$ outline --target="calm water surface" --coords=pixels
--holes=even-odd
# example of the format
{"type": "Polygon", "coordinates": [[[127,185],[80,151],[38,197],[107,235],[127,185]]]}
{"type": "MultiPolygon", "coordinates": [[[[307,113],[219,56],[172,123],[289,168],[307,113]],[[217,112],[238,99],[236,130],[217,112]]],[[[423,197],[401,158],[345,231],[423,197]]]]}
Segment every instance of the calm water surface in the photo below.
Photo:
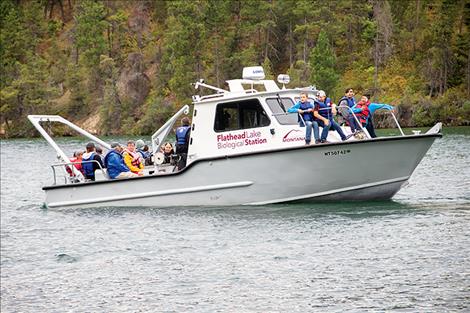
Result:
{"type": "MultiPolygon", "coordinates": [[[[44,196],[40,186],[52,183],[50,164],[55,161],[53,151],[43,139],[1,141],[1,312],[343,312],[469,312],[470,305],[470,128],[445,129],[443,138],[437,140],[413,175],[408,186],[400,191],[390,202],[323,203],[304,205],[277,205],[258,207],[165,209],[118,208],[57,211],[41,209],[44,196]]],[[[83,141],[71,138],[59,140],[68,153],[83,145],[83,141]]]]}

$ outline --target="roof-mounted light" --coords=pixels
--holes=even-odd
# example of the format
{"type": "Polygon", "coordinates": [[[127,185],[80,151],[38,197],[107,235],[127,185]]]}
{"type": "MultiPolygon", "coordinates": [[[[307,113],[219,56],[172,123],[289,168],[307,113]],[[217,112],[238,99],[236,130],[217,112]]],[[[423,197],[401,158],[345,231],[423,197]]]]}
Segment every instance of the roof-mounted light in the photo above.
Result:
{"type": "Polygon", "coordinates": [[[242,74],[243,79],[250,80],[261,80],[265,79],[265,75],[264,70],[262,66],[255,66],[251,67],[247,67],[243,68],[243,76],[242,74]]]}

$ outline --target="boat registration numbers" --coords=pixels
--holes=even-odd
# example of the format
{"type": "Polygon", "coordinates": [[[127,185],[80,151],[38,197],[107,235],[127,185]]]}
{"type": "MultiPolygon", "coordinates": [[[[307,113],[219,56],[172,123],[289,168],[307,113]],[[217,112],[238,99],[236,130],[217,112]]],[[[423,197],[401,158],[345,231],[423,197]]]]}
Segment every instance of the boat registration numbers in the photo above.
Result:
{"type": "Polygon", "coordinates": [[[340,150],[328,151],[323,154],[326,156],[332,156],[345,155],[351,153],[351,150],[349,149],[343,149],[345,150],[340,150]]]}

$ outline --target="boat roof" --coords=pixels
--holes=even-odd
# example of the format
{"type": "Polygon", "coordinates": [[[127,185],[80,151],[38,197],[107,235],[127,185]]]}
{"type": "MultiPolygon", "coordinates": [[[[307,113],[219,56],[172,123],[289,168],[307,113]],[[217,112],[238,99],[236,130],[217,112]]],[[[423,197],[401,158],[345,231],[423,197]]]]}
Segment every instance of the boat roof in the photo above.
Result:
{"type": "Polygon", "coordinates": [[[192,99],[194,104],[199,104],[212,102],[216,99],[224,99],[241,98],[257,96],[275,95],[288,93],[305,91],[310,92],[316,92],[317,88],[313,86],[291,89],[287,89],[285,86],[290,80],[289,76],[285,74],[278,75],[278,82],[282,84],[282,88],[281,89],[273,79],[265,79],[264,70],[258,66],[253,67],[248,67],[243,70],[243,79],[234,79],[225,81],[228,89],[223,89],[205,83],[203,79],[201,79],[194,84],[195,88],[203,87],[214,91],[216,92],[208,95],[194,95],[192,99]]]}
{"type": "MultiPolygon", "coordinates": [[[[274,80],[258,80],[236,79],[226,81],[229,90],[222,91],[218,90],[217,93],[202,96],[198,95],[193,96],[193,104],[200,104],[212,102],[216,99],[219,100],[221,99],[226,100],[236,98],[241,98],[257,96],[265,96],[282,94],[299,93],[302,91],[306,91],[310,93],[318,91],[314,86],[293,89],[279,88],[279,87],[274,80]]],[[[209,86],[207,85],[203,87],[209,86]]]]}

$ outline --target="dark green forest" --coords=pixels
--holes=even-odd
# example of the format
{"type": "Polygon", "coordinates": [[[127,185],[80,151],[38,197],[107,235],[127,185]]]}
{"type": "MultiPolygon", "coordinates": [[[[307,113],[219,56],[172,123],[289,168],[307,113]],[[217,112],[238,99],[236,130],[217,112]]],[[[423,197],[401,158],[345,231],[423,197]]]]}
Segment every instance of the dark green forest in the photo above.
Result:
{"type": "Polygon", "coordinates": [[[30,114],[59,114],[87,129],[102,135],[127,134],[150,134],[182,105],[190,103],[194,89],[190,84],[203,77],[207,83],[223,88],[226,79],[240,78],[243,66],[262,65],[269,78],[287,72],[291,78],[290,87],[315,85],[325,90],[337,101],[346,87],[352,87],[360,94],[367,92],[373,94],[373,100],[395,105],[403,126],[428,126],[440,121],[447,125],[470,125],[470,0],[340,0],[332,1],[310,0],[194,0],[190,1],[34,0],[1,0],[0,5],[1,114],[0,129],[2,137],[22,137],[36,134],[26,117],[30,114]]]}

